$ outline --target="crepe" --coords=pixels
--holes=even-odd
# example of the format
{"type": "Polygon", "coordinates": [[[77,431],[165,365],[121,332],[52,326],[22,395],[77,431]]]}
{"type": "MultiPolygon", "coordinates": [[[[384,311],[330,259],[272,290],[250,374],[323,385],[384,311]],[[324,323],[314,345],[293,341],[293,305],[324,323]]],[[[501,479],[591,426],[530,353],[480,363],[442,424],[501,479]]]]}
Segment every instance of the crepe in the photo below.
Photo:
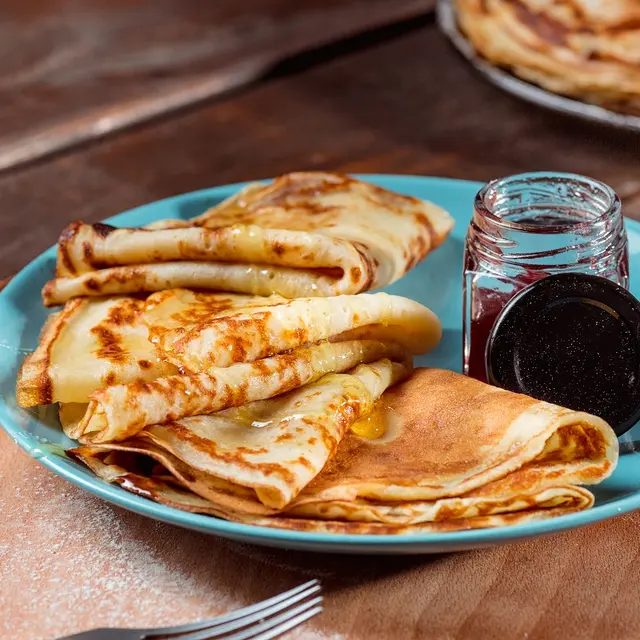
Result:
{"type": "Polygon", "coordinates": [[[554,2],[550,0],[455,0],[460,27],[478,52],[494,64],[505,67],[522,78],[552,91],[619,111],[640,115],[640,5],[635,0],[554,2]]]}
{"type": "Polygon", "coordinates": [[[161,357],[149,339],[147,327],[141,319],[146,305],[143,300],[123,296],[110,298],[76,299],[66,304],[62,311],[50,316],[41,333],[38,348],[27,356],[18,375],[16,395],[18,406],[27,407],[57,402],[86,403],[90,394],[96,390],[112,384],[154,379],[159,376],[177,374],[177,368],[161,357]]]}
{"type": "Polygon", "coordinates": [[[257,501],[236,491],[232,476],[225,477],[231,484],[210,486],[206,466],[199,461],[196,473],[190,473],[196,466],[187,448],[180,448],[175,439],[189,442],[189,435],[156,431],[150,438],[144,429],[133,442],[77,449],[77,454],[101,477],[171,506],[252,524],[312,531],[401,534],[498,526],[544,518],[589,508],[593,503],[593,494],[581,485],[597,484],[611,474],[617,463],[618,449],[615,434],[603,420],[490,386],[455,373],[434,369],[417,369],[411,378],[386,392],[371,414],[352,425],[321,472],[286,504],[269,502],[270,512],[256,507],[257,501]],[[145,473],[139,462],[148,456],[160,463],[155,473],[145,473]],[[377,434],[382,423],[384,434],[376,439],[362,438],[362,433],[377,434]]]}
{"type": "Polygon", "coordinates": [[[388,285],[410,270],[445,239],[453,226],[453,220],[444,210],[428,202],[390,192],[373,185],[341,175],[326,173],[293,173],[280,177],[270,184],[254,184],[244,188],[236,195],[191,221],[166,221],[141,229],[117,229],[108,225],[73,223],[62,232],[58,245],[57,277],[44,286],[43,299],[46,306],[55,306],[75,297],[147,292],[179,287],[250,293],[260,295],[279,294],[288,298],[353,294],[388,285]]]}
{"type": "Polygon", "coordinates": [[[289,350],[326,340],[335,341],[373,339],[397,344],[411,354],[427,353],[439,343],[441,336],[441,323],[431,311],[413,300],[383,293],[289,300],[275,296],[261,299],[253,298],[250,306],[244,308],[241,300],[224,305],[224,296],[177,289],[149,296],[145,318],[151,339],[166,358],[187,373],[206,371],[211,367],[226,367],[237,362],[249,362],[272,356],[289,350]]]}
{"type": "Polygon", "coordinates": [[[363,340],[352,340],[335,343],[324,343],[296,349],[280,355],[248,363],[235,364],[225,368],[213,368],[202,374],[168,376],[149,382],[140,381],[124,385],[116,385],[101,389],[92,394],[89,404],[81,409],[85,413],[78,417],[68,416],[70,409],[64,410],[61,420],[68,435],[83,442],[103,442],[124,440],[133,436],[147,426],[197,415],[202,415],[276,396],[314,381],[329,373],[341,373],[361,364],[385,358],[401,361],[407,358],[406,351],[394,344],[363,340]]]}
{"type": "Polygon", "coordinates": [[[92,442],[130,437],[146,425],[217,410],[276,395],[302,385],[332,371],[344,371],[360,363],[386,357],[401,360],[410,355],[428,351],[440,341],[441,327],[435,315],[423,306],[404,298],[382,294],[290,301],[278,296],[265,297],[179,290],[154,293],[145,301],[130,297],[71,300],[59,314],[54,314],[44,329],[37,350],[26,358],[18,377],[17,398],[21,407],[49,403],[90,403],[85,418],[65,419],[67,435],[92,442]],[[226,372],[219,369],[256,361],[254,365],[240,366],[226,372]]]}
{"type": "MultiPolygon", "coordinates": [[[[292,501],[304,486],[318,474],[350,426],[357,418],[370,412],[374,402],[390,386],[408,376],[411,370],[409,363],[395,363],[385,359],[373,363],[360,365],[347,374],[330,374],[313,383],[281,396],[209,415],[193,417],[147,428],[138,435],[185,463],[189,468],[244,489],[250,489],[255,507],[262,505],[267,509],[281,509],[292,501]]],[[[93,445],[93,447],[76,449],[74,453],[89,464],[94,452],[114,450],[118,445],[93,445]]],[[[246,492],[241,491],[237,500],[246,500],[246,492]]],[[[189,471],[182,475],[187,479],[194,476],[189,471]]]]}

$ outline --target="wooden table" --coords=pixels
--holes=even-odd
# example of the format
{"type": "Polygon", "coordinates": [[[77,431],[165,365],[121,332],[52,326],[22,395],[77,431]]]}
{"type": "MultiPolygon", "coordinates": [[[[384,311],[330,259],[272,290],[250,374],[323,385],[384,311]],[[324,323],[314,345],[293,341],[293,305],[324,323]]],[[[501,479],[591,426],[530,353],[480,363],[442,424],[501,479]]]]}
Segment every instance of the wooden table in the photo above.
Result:
{"type": "MultiPolygon", "coordinates": [[[[156,523],[98,501],[45,470],[2,435],[0,447],[0,637],[8,640],[45,638],[103,624],[167,624],[206,616],[258,600],[312,576],[322,577],[328,592],[326,612],[291,637],[325,640],[527,638],[640,638],[639,576],[635,565],[640,548],[640,515],[636,514],[554,536],[486,550],[435,557],[337,557],[275,551],[241,545],[156,523]]],[[[431,22],[420,21],[416,28],[403,28],[290,63],[252,88],[89,146],[0,176],[0,274],[12,273],[53,242],[64,225],[75,218],[93,222],[130,207],[181,192],[239,180],[258,178],[298,169],[412,173],[483,180],[520,171],[540,169],[576,171],[608,182],[623,196],[626,215],[640,218],[640,137],[588,125],[520,103],[481,81],[452,51],[431,22]]]]}

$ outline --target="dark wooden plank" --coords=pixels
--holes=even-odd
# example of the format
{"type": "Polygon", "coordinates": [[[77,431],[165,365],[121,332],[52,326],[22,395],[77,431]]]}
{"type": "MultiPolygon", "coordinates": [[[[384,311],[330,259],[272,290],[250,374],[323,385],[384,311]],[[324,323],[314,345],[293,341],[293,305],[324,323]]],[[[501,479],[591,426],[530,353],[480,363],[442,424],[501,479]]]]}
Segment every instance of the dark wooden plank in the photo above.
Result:
{"type": "MultiPolygon", "coordinates": [[[[591,126],[536,109],[506,96],[476,77],[433,29],[426,29],[314,68],[295,70],[246,93],[0,178],[0,272],[9,273],[55,240],[60,228],[75,217],[94,221],[138,204],[184,191],[236,180],[257,178],[297,169],[321,168],[430,174],[482,180],[509,173],[542,168],[587,173],[612,184],[625,198],[626,212],[640,218],[640,138],[591,126]]],[[[325,614],[309,625],[300,637],[363,640],[373,638],[637,638],[640,627],[637,594],[640,583],[633,561],[639,553],[638,514],[546,538],[462,554],[429,558],[364,558],[332,557],[256,549],[165,526],[104,506],[57,479],[22,454],[5,438],[0,450],[9,482],[1,484],[11,516],[4,542],[16,567],[8,576],[16,586],[2,604],[8,620],[55,621],[61,633],[86,620],[86,607],[78,607],[73,595],[88,587],[104,605],[93,618],[135,624],[129,605],[143,582],[135,581],[132,596],[123,598],[123,585],[105,580],[102,572],[123,566],[117,552],[110,562],[101,551],[116,540],[145,542],[135,549],[135,570],[162,560],[170,579],[153,581],[152,605],[141,610],[170,616],[171,622],[210,614],[237,604],[247,604],[312,576],[322,576],[330,590],[325,614]],[[82,543],[50,558],[50,581],[36,584],[30,578],[51,541],[57,542],[58,526],[44,529],[42,524],[65,517],[67,539],[82,543]],[[68,572],[70,554],[101,562],[92,574],[68,572]],[[22,553],[15,540],[29,539],[40,553],[22,553]],[[25,485],[39,492],[16,495],[14,489],[25,485]],[[98,543],[81,532],[97,531],[98,543]],[[68,589],[60,589],[60,580],[69,580],[68,589]]]]}
{"type": "Polygon", "coordinates": [[[435,0],[312,0],[301,3],[293,0],[218,0],[211,2],[96,0],[34,0],[22,3],[6,3],[0,10],[0,170],[130,125],[248,84],[261,77],[277,60],[357,33],[431,11],[435,0]]]}
{"type": "Polygon", "coordinates": [[[640,200],[631,196],[640,192],[640,136],[599,128],[530,106],[505,95],[476,76],[432,27],[304,71],[288,68],[289,75],[278,77],[241,95],[120,136],[87,149],[0,178],[0,236],[2,244],[0,273],[11,273],[55,240],[62,226],[74,219],[98,220],[132,206],[177,193],[231,181],[258,178],[297,169],[329,168],[353,171],[400,172],[486,180],[496,176],[528,170],[545,169],[582,172],[609,183],[627,198],[626,214],[640,217],[640,200]]]}

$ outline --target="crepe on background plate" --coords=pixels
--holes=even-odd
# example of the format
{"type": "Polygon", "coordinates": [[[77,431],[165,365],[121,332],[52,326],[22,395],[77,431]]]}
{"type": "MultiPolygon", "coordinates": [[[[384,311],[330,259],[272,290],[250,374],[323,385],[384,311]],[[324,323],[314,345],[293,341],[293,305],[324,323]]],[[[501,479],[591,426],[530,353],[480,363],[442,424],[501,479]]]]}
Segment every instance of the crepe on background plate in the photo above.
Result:
{"type": "Polygon", "coordinates": [[[453,225],[453,219],[442,209],[431,203],[388,191],[374,185],[337,174],[311,172],[286,174],[269,184],[253,184],[191,221],[169,220],[141,229],[117,229],[108,225],[73,223],[62,232],[58,245],[57,277],[44,286],[43,299],[46,306],[56,306],[78,296],[94,296],[156,291],[178,287],[208,289],[266,295],[277,293],[288,298],[353,294],[388,285],[402,276],[445,240],[453,225]]]}
{"type": "Polygon", "coordinates": [[[640,114],[640,4],[635,0],[602,1],[576,0],[569,2],[554,2],[550,0],[453,0],[461,28],[476,50],[491,63],[508,69],[521,78],[539,85],[553,92],[603,106],[612,110],[636,115],[640,114]]]}
{"type": "MultiPolygon", "coordinates": [[[[307,485],[277,495],[279,500],[262,501],[249,493],[246,472],[228,466],[225,475],[213,470],[220,452],[209,458],[205,442],[196,445],[192,435],[197,426],[184,419],[178,429],[171,425],[143,430],[132,442],[81,447],[73,452],[104,479],[173,507],[257,525],[312,531],[398,534],[491,527],[545,518],[590,508],[594,497],[584,486],[600,482],[614,471],[619,453],[614,431],[601,419],[502,390],[452,372],[434,369],[417,369],[412,377],[384,393],[371,415],[351,425],[322,470],[316,464],[307,485]],[[362,437],[372,422],[384,424],[386,431],[378,440],[362,437]]],[[[278,398],[261,403],[260,420],[268,424],[260,428],[241,422],[233,426],[234,437],[244,432],[251,438],[273,443],[271,415],[277,415],[278,398]]],[[[285,469],[292,471],[298,468],[288,455],[285,469]]],[[[216,431],[214,451],[218,451],[221,431],[216,431]]],[[[291,393],[305,395],[314,384],[291,393]]],[[[209,419],[216,422],[221,414],[214,414],[209,419]]]]}

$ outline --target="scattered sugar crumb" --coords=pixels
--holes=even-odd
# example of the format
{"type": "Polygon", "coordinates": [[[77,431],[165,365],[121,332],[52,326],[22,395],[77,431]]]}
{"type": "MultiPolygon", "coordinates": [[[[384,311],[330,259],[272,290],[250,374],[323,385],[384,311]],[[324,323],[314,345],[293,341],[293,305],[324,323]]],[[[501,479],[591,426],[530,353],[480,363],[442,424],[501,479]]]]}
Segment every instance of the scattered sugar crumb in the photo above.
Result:
{"type": "MultiPolygon", "coordinates": [[[[15,449],[15,459],[0,467],[0,633],[0,640],[49,640],[91,628],[110,626],[123,627],[165,626],[206,618],[241,607],[295,585],[284,567],[270,575],[285,575],[281,584],[257,584],[256,560],[233,552],[233,546],[207,535],[195,533],[138,516],[113,506],[78,489],[15,449]],[[245,564],[247,572],[239,571],[245,564]]],[[[342,635],[322,633],[312,621],[285,637],[292,640],[344,640],[342,635]]],[[[308,575],[297,574],[297,581],[309,579],[308,575]]],[[[9,446],[8,438],[0,443],[9,446]]]]}

